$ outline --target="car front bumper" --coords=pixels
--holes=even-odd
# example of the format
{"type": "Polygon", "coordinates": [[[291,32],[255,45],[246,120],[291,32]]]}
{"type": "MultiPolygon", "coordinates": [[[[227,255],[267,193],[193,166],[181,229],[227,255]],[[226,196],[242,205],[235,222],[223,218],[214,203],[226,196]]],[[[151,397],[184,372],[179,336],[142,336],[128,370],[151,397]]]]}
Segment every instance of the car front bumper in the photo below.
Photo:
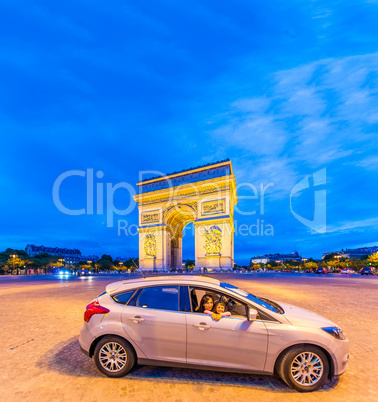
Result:
{"type": "Polygon", "coordinates": [[[349,339],[341,340],[335,339],[331,347],[334,355],[334,376],[339,376],[347,370],[349,361],[349,339]]]}

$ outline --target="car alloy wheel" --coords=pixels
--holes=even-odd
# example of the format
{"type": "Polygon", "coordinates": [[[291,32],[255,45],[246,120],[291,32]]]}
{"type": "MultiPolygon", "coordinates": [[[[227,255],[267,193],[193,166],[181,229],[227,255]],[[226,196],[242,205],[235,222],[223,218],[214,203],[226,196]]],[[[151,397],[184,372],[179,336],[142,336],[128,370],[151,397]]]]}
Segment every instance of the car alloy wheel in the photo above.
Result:
{"type": "Polygon", "coordinates": [[[122,377],[128,373],[133,367],[136,361],[135,352],[130,344],[122,338],[117,336],[106,336],[98,342],[95,348],[94,355],[95,364],[101,372],[109,377],[122,377]]]}
{"type": "Polygon", "coordinates": [[[324,385],[328,377],[329,369],[329,362],[324,352],[318,347],[310,345],[298,345],[290,348],[285,352],[281,359],[277,368],[280,376],[290,387],[302,392],[309,392],[317,389],[324,385]]]}
{"type": "Polygon", "coordinates": [[[127,355],[125,349],[119,343],[115,342],[109,342],[102,346],[99,352],[99,360],[102,367],[106,370],[112,372],[116,372],[121,370],[126,365],[127,359],[127,355]]]}
{"type": "Polygon", "coordinates": [[[308,352],[304,352],[297,355],[292,362],[291,367],[291,375],[294,381],[300,385],[306,386],[310,386],[315,384],[321,379],[324,369],[323,363],[319,357],[319,356],[314,353],[308,352]]]}

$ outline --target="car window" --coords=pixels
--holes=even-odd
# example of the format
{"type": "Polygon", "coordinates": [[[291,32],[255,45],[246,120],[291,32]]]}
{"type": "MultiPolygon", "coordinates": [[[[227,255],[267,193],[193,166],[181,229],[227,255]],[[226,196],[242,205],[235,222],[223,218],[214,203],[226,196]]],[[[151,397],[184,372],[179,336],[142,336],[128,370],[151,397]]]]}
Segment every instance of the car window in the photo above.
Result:
{"type": "Polygon", "coordinates": [[[157,286],[155,287],[149,287],[142,289],[137,301],[136,306],[139,307],[155,309],[168,310],[179,311],[179,286],[157,286]]]}
{"type": "Polygon", "coordinates": [[[230,284],[222,282],[220,285],[222,287],[240,295],[247,298],[248,299],[259,305],[268,309],[276,313],[284,314],[284,311],[281,306],[280,306],[276,303],[270,300],[263,298],[259,298],[254,295],[251,294],[230,284]]]}
{"type": "Polygon", "coordinates": [[[127,306],[136,306],[137,304],[138,297],[142,290],[143,289],[139,289],[137,290],[136,290],[134,294],[130,299],[127,304],[127,306]]]}
{"type": "MultiPolygon", "coordinates": [[[[247,318],[247,308],[246,304],[244,304],[233,298],[228,295],[215,291],[212,289],[201,288],[193,287],[189,287],[189,293],[192,307],[191,312],[198,312],[200,307],[201,298],[205,295],[212,295],[214,302],[221,301],[225,302],[226,308],[226,312],[231,313],[231,316],[238,317],[236,316],[247,318]]],[[[227,316],[223,317],[227,319],[227,316]]]]}
{"type": "Polygon", "coordinates": [[[112,299],[116,302],[120,304],[126,304],[135,292],[135,289],[130,291],[119,293],[117,294],[112,296],[112,299]]]}

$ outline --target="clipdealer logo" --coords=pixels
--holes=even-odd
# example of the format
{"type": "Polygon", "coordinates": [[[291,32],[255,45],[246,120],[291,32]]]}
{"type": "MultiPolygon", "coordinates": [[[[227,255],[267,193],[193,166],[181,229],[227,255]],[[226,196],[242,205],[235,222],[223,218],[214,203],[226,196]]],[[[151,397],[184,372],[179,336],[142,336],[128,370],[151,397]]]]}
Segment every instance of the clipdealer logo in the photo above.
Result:
{"type": "MultiPolygon", "coordinates": [[[[135,188],[129,183],[123,181],[115,184],[101,181],[104,177],[104,172],[100,170],[96,172],[92,167],[85,170],[69,170],[59,175],[53,184],[52,195],[53,201],[58,210],[64,214],[72,216],[97,214],[106,216],[106,226],[110,228],[114,227],[114,217],[127,215],[133,212],[137,205],[133,197],[137,193],[135,188]],[[85,179],[86,189],[86,208],[73,209],[64,205],[61,199],[61,186],[64,181],[75,176],[85,179]],[[129,194],[129,203],[120,209],[114,205],[115,192],[124,190],[129,194]]],[[[326,190],[318,187],[326,184],[326,167],[300,180],[291,190],[289,202],[291,214],[301,223],[315,232],[320,233],[326,233],[326,190]],[[293,199],[301,196],[300,192],[311,189],[314,191],[313,220],[303,216],[294,210],[293,199]]],[[[251,183],[242,183],[237,186],[237,190],[244,187],[252,191],[252,195],[239,195],[239,200],[250,199],[259,204],[259,210],[248,210],[253,204],[248,205],[247,209],[242,210],[240,206],[235,206],[235,211],[242,216],[249,216],[257,214],[264,217],[265,211],[265,197],[267,188],[275,186],[273,182],[265,185],[261,183],[259,189],[251,183]]],[[[273,225],[264,222],[264,220],[257,219],[255,223],[248,225],[244,223],[239,224],[235,219],[235,234],[257,236],[274,236],[274,230],[273,225]]],[[[130,225],[124,220],[117,220],[118,228],[118,234],[127,230],[132,234],[137,234],[137,225],[130,225]]],[[[140,174],[152,173],[150,171],[144,171],[140,174]]],[[[169,182],[171,190],[175,187],[169,182]]],[[[155,173],[164,173],[153,171],[155,173]]]]}
{"type": "Polygon", "coordinates": [[[318,233],[325,233],[327,228],[326,225],[326,189],[315,189],[315,188],[326,184],[327,179],[326,174],[326,168],[323,168],[314,173],[310,176],[306,177],[296,184],[291,191],[290,196],[290,210],[294,217],[305,226],[318,233]],[[310,181],[310,177],[312,177],[314,192],[314,208],[313,219],[306,218],[294,211],[292,203],[293,197],[300,192],[311,188],[310,181]]]}

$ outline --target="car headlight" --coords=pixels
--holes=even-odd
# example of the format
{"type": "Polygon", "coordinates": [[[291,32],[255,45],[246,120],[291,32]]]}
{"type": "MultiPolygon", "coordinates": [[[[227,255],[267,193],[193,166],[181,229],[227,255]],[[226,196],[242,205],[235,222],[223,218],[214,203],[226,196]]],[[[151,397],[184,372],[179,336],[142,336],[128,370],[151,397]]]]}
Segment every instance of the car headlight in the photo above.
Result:
{"type": "Polygon", "coordinates": [[[323,330],[331,335],[337,339],[341,340],[345,340],[346,338],[346,337],[343,333],[343,332],[340,328],[336,327],[323,327],[322,330],[323,330]]]}

